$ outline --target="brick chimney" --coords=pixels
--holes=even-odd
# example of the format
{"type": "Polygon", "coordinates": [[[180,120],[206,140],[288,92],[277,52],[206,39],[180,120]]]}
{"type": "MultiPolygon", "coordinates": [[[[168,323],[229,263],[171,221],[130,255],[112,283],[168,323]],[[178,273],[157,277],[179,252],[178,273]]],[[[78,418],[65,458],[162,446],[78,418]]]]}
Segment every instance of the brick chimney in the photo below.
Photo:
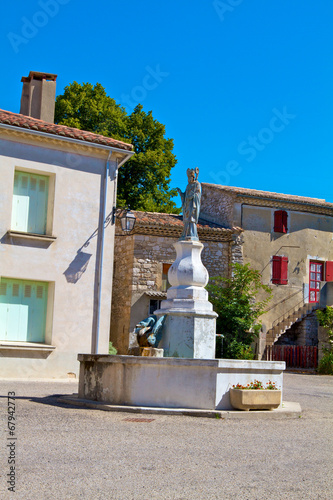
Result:
{"type": "Polygon", "coordinates": [[[23,86],[21,100],[20,114],[43,120],[47,122],[54,123],[55,98],[56,86],[56,79],[58,75],[31,71],[28,77],[22,77],[23,86]]]}

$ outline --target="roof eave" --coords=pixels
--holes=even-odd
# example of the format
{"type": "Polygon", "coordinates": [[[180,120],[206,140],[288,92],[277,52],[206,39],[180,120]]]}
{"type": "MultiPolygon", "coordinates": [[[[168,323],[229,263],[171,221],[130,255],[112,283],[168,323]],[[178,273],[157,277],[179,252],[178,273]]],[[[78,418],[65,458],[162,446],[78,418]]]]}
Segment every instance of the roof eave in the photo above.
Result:
{"type": "Polygon", "coordinates": [[[0,123],[0,129],[4,129],[15,132],[21,132],[26,134],[30,134],[34,136],[44,137],[45,138],[74,144],[82,146],[90,147],[102,150],[106,150],[125,155],[125,158],[118,164],[121,165],[130,157],[136,153],[127,149],[109,145],[94,143],[96,142],[87,141],[82,139],[78,139],[40,131],[8,124],[0,123]]]}

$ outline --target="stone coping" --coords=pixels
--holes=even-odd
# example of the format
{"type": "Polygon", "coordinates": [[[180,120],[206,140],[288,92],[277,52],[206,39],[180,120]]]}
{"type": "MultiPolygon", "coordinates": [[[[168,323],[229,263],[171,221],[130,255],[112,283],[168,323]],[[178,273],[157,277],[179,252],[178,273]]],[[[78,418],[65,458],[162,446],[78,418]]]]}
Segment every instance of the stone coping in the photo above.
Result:
{"type": "Polygon", "coordinates": [[[203,359],[181,358],[166,357],[160,358],[124,355],[90,354],[78,354],[78,361],[83,362],[114,363],[139,364],[152,364],[199,367],[199,366],[225,369],[229,371],[248,370],[257,370],[255,371],[265,370],[284,371],[286,368],[286,363],[283,361],[270,361],[248,360],[220,359],[203,359]]]}
{"type": "Polygon", "coordinates": [[[222,419],[240,419],[251,420],[266,419],[299,418],[301,415],[301,407],[299,403],[291,402],[283,402],[280,408],[272,410],[252,410],[248,411],[236,410],[215,410],[176,408],[146,407],[138,406],[114,405],[80,398],[75,394],[67,396],[62,396],[56,400],[63,404],[73,405],[105,411],[121,412],[145,414],[158,414],[184,416],[200,417],[222,419]]]}

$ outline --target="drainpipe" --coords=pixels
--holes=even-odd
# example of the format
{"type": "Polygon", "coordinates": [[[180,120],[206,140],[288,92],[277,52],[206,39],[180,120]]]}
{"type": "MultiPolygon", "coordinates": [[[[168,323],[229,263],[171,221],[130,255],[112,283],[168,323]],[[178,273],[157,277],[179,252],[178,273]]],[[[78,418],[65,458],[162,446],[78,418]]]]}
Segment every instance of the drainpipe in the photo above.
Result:
{"type": "Polygon", "coordinates": [[[107,159],[105,168],[104,189],[103,201],[102,216],[101,240],[99,253],[98,258],[98,296],[97,313],[96,330],[93,341],[92,350],[92,354],[98,354],[99,342],[100,325],[101,305],[102,281],[103,264],[104,250],[105,228],[106,211],[107,201],[108,180],[110,173],[110,167],[109,163],[112,155],[112,150],[110,150],[107,159]]]}

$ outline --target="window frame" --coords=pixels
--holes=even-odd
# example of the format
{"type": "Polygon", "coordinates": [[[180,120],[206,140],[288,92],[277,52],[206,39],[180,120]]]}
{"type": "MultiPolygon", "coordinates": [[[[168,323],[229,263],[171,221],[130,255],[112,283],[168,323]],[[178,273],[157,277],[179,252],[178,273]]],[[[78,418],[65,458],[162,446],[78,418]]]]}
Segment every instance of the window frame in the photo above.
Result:
{"type": "Polygon", "coordinates": [[[44,328],[43,341],[37,340],[26,340],[0,339],[0,345],[2,349],[18,347],[27,348],[35,346],[42,349],[44,348],[54,349],[54,346],[51,345],[52,335],[53,316],[54,298],[55,282],[49,282],[49,281],[25,279],[9,276],[0,276],[0,285],[7,281],[23,286],[29,285],[34,286],[43,285],[46,291],[45,306],[44,328]]]}
{"type": "Polygon", "coordinates": [[[12,195],[12,203],[11,212],[10,229],[8,232],[11,236],[30,237],[40,239],[52,241],[57,238],[53,235],[53,221],[54,209],[55,187],[55,173],[34,169],[30,169],[20,166],[16,166],[14,170],[13,180],[12,195]],[[44,233],[32,233],[34,232],[16,230],[16,229],[12,227],[13,219],[14,182],[16,173],[21,173],[33,176],[35,175],[40,176],[45,176],[48,180],[48,193],[46,211],[46,224],[44,233]]]}
{"type": "Polygon", "coordinates": [[[163,299],[149,299],[148,310],[148,316],[153,315],[156,310],[160,309],[161,303],[163,299]],[[156,302],[157,307],[153,307],[152,302],[156,302]]]}

